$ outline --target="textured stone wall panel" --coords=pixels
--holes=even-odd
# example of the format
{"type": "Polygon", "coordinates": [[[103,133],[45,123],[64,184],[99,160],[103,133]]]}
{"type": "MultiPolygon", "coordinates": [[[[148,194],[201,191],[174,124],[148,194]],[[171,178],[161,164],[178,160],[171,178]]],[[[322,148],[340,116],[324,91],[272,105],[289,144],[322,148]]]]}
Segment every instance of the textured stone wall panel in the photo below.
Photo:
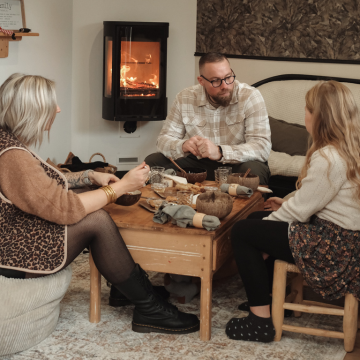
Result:
{"type": "Polygon", "coordinates": [[[197,28],[196,51],[202,53],[215,51],[231,55],[237,55],[267,57],[294,58],[328,60],[360,61],[360,1],[355,0],[213,0],[197,0],[197,28]]]}

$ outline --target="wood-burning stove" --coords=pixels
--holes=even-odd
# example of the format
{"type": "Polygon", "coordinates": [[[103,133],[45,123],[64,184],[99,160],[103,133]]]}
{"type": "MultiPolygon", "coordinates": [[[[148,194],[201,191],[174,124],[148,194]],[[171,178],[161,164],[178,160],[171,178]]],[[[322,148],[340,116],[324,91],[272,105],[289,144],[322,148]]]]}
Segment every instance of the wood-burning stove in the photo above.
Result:
{"type": "Polygon", "coordinates": [[[103,100],[102,115],[103,119],[115,121],[142,121],[165,120],[167,113],[166,80],[167,54],[167,43],[169,23],[126,22],[104,21],[104,54],[103,77],[103,100]]]}

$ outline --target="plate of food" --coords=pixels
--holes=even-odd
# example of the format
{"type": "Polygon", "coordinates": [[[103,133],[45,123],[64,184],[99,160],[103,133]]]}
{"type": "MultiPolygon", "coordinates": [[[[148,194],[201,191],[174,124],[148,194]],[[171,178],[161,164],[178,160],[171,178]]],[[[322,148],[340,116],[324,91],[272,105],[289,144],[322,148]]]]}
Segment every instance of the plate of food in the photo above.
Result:
{"type": "Polygon", "coordinates": [[[206,192],[205,188],[201,183],[197,183],[193,184],[187,183],[189,184],[177,184],[175,188],[178,191],[191,191],[193,194],[194,195],[200,194],[206,192]]]}
{"type": "Polygon", "coordinates": [[[139,203],[138,204],[147,210],[154,213],[158,210],[160,206],[165,200],[161,199],[151,198],[147,198],[149,199],[139,201],[139,203]]]}

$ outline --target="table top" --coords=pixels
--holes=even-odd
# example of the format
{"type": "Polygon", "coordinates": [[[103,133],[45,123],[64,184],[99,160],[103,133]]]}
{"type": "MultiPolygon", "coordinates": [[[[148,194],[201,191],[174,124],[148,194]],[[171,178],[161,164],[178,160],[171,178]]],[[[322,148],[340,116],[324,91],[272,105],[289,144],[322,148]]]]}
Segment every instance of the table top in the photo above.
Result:
{"type": "MultiPolygon", "coordinates": [[[[232,225],[241,218],[241,214],[245,214],[250,207],[254,206],[257,202],[262,201],[262,195],[259,191],[255,191],[253,195],[249,198],[240,197],[235,198],[232,211],[228,216],[221,220],[221,224],[219,228],[213,231],[209,231],[192,227],[185,228],[181,228],[169,222],[165,224],[160,224],[153,222],[153,217],[154,213],[150,212],[137,204],[130,206],[122,206],[115,204],[108,205],[104,208],[110,215],[119,229],[125,228],[127,229],[140,230],[157,231],[171,233],[181,233],[185,235],[203,235],[210,236],[214,238],[220,235],[225,229],[232,225]]],[[[150,185],[148,185],[140,190],[143,196],[148,197],[161,198],[151,190],[150,185]]],[[[211,181],[204,181],[202,185],[215,185],[215,182],[211,181]]]]}

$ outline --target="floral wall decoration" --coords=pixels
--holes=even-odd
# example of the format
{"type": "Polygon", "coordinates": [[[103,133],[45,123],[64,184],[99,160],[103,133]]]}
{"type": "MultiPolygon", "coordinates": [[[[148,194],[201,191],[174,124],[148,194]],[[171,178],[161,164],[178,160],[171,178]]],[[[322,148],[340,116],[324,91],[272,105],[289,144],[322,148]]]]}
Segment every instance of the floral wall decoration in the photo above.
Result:
{"type": "Polygon", "coordinates": [[[273,60],[331,62],[360,63],[360,0],[211,0],[197,0],[197,23],[196,56],[211,51],[220,52],[231,57],[273,60]]]}

